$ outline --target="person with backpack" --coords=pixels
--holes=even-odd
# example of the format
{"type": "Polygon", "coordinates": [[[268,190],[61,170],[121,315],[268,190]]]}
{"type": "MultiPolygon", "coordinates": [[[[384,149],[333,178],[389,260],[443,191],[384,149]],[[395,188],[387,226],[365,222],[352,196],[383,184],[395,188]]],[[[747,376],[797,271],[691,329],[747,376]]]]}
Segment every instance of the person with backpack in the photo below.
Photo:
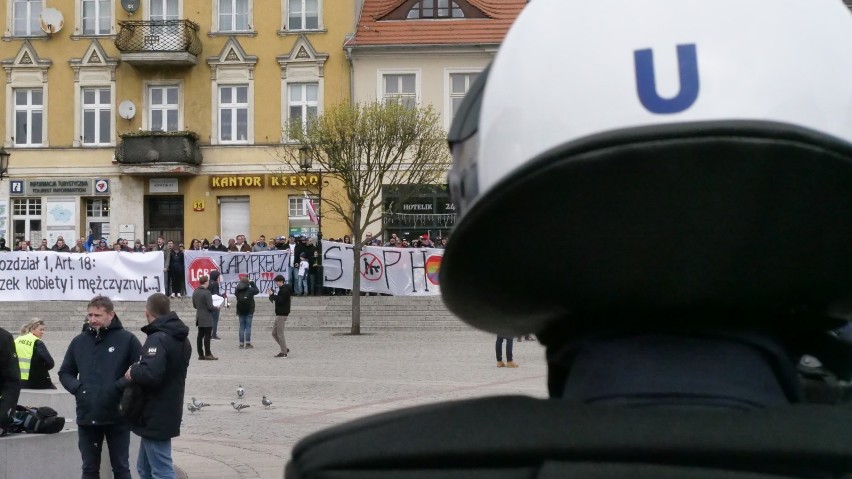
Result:
{"type": "Polygon", "coordinates": [[[253,348],[251,342],[251,328],[252,320],[255,309],[255,303],[254,296],[261,293],[254,281],[251,281],[248,276],[243,276],[236,287],[235,294],[237,301],[236,308],[239,321],[239,349],[248,348],[253,348]]]}

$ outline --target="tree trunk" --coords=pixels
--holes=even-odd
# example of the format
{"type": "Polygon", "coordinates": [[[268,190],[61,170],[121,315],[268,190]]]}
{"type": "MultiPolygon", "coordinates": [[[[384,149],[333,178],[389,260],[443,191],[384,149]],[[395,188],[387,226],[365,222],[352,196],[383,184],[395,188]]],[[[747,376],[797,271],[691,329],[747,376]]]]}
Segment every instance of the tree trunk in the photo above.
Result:
{"type": "Polygon", "coordinates": [[[355,231],[353,231],[353,267],[352,296],[352,318],[351,335],[360,335],[360,327],[361,323],[360,310],[360,305],[361,267],[360,262],[361,256],[360,231],[358,231],[361,219],[360,211],[356,211],[354,214],[355,231]]]}

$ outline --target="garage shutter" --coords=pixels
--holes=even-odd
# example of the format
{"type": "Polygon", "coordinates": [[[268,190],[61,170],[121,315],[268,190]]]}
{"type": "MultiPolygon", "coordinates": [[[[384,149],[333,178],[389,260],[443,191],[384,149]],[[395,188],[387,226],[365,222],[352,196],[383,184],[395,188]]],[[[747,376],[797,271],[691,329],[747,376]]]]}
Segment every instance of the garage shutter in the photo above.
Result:
{"type": "Polygon", "coordinates": [[[222,243],[227,246],[229,239],[234,238],[241,233],[250,239],[250,226],[249,197],[223,197],[219,199],[220,205],[220,219],[222,243]]]}

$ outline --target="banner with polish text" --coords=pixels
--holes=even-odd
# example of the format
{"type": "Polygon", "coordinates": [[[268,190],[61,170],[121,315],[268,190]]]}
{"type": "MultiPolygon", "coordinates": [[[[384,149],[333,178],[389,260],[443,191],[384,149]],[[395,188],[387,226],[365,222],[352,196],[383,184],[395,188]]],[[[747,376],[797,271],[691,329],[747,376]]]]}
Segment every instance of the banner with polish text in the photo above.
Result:
{"type": "Polygon", "coordinates": [[[230,297],[232,302],[236,286],[243,276],[247,276],[255,282],[261,294],[266,294],[269,289],[276,289],[274,282],[274,277],[280,274],[286,277],[290,254],[289,249],[249,253],[223,252],[188,250],[184,251],[185,277],[185,284],[186,294],[190,297],[199,284],[199,277],[208,276],[210,272],[216,270],[220,272],[219,285],[220,295],[230,297]]]}
{"type": "Polygon", "coordinates": [[[152,293],[164,291],[163,274],[163,256],[161,252],[140,253],[108,252],[85,254],[62,253],[46,251],[30,252],[9,252],[0,254],[0,301],[65,300],[90,300],[97,295],[104,295],[115,301],[145,301],[152,293]]]}
{"type": "MultiPolygon", "coordinates": [[[[440,295],[439,273],[444,250],[431,248],[393,248],[364,246],[361,251],[359,262],[361,291],[390,294],[395,296],[414,295],[422,296],[433,295],[440,295]]],[[[324,286],[331,288],[352,289],[353,275],[353,245],[349,244],[323,241],[324,286]]]]}

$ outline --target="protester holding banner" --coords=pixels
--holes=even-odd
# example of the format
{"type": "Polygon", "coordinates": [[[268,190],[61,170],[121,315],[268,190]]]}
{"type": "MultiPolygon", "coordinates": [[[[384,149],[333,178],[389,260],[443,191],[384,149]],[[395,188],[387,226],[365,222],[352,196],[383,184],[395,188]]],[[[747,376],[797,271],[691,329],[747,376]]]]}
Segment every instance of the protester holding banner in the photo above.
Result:
{"type": "Polygon", "coordinates": [[[251,341],[251,331],[253,315],[255,310],[255,303],[254,296],[260,293],[255,282],[250,280],[249,276],[242,276],[239,283],[236,287],[235,295],[237,299],[237,303],[236,308],[239,321],[239,348],[253,348],[251,341]]]}

